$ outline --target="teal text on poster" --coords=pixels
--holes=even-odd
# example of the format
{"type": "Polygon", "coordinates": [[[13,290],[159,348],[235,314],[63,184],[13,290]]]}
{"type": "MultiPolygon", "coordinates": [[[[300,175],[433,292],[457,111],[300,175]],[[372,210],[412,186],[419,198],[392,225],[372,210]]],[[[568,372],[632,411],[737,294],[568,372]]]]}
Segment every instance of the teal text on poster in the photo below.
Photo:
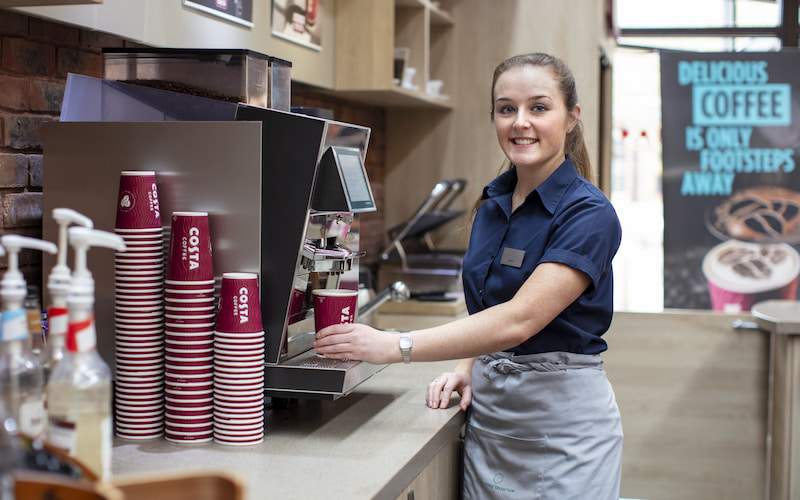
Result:
{"type": "Polygon", "coordinates": [[[678,85],[691,85],[691,124],[685,127],[685,148],[697,154],[697,169],[683,172],[680,192],[681,196],[713,196],[730,195],[737,175],[791,172],[795,169],[794,150],[787,148],[751,148],[751,139],[755,127],[788,127],[792,124],[791,85],[787,83],[769,83],[769,65],[764,61],[679,61],[678,85]]]}
{"type": "Polygon", "coordinates": [[[693,123],[699,126],[722,125],[783,126],[788,126],[791,122],[790,99],[790,86],[786,84],[758,84],[754,85],[693,85],[693,123]]]}

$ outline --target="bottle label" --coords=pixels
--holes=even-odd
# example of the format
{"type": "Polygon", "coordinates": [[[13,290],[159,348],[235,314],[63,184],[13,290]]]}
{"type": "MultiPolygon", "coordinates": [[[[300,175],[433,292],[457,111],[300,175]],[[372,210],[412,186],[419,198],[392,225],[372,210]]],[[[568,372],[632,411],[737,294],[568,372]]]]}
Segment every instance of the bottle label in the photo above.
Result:
{"type": "Polygon", "coordinates": [[[47,415],[45,407],[45,400],[44,395],[26,398],[27,399],[21,403],[19,411],[19,427],[21,432],[35,438],[43,438],[47,425],[47,415]]]}
{"type": "Polygon", "coordinates": [[[74,456],[76,447],[77,435],[75,423],[63,418],[59,418],[51,417],[49,421],[49,443],[62,450],[68,454],[74,456]]]}
{"type": "Polygon", "coordinates": [[[25,309],[16,309],[18,310],[3,311],[0,321],[0,341],[25,340],[28,336],[28,332],[27,313],[25,309]]]}
{"type": "Polygon", "coordinates": [[[44,349],[45,343],[44,332],[42,328],[41,317],[41,312],[37,309],[26,309],[27,326],[32,345],[32,349],[35,353],[40,352],[44,349]]]}
{"type": "Polygon", "coordinates": [[[69,455],[78,459],[88,468],[97,474],[101,480],[107,480],[111,477],[112,435],[112,422],[109,415],[101,416],[93,414],[50,416],[48,440],[51,445],[60,449],[69,455]]]}
{"type": "Polygon", "coordinates": [[[101,441],[101,462],[102,471],[100,475],[102,480],[107,480],[111,477],[112,453],[112,436],[113,432],[111,418],[109,417],[103,419],[101,423],[102,434],[101,441]]]}
{"type": "Polygon", "coordinates": [[[68,321],[68,310],[65,308],[51,307],[48,312],[48,336],[57,335],[67,335],[69,322],[68,321]]]}
{"type": "Polygon", "coordinates": [[[69,352],[87,352],[96,348],[96,333],[95,329],[94,316],[92,315],[84,320],[70,323],[69,326],[66,345],[69,352]]]}
{"type": "Polygon", "coordinates": [[[41,319],[41,314],[38,310],[32,309],[26,309],[26,315],[29,333],[41,332],[42,328],[41,319]]]}

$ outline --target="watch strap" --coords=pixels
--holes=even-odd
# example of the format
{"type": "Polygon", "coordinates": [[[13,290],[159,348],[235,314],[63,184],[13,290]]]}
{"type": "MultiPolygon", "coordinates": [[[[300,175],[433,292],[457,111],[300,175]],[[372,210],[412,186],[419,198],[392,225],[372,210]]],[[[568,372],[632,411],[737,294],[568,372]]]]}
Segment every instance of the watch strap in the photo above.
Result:
{"type": "Polygon", "coordinates": [[[408,332],[403,332],[400,337],[399,344],[404,363],[410,363],[410,353],[412,345],[411,337],[408,332]]]}

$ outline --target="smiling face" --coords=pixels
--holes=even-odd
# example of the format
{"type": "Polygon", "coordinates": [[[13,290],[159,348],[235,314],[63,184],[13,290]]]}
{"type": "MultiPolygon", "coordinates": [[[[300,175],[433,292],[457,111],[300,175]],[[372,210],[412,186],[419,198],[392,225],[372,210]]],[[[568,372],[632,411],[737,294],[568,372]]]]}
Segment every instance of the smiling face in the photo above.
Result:
{"type": "Polygon", "coordinates": [[[516,166],[520,175],[533,175],[540,182],[547,178],[564,160],[566,135],[576,125],[580,112],[580,107],[576,105],[572,110],[568,110],[563,94],[552,70],[544,66],[522,65],[508,69],[497,78],[493,91],[494,101],[493,118],[500,146],[512,164],[516,166]]]}

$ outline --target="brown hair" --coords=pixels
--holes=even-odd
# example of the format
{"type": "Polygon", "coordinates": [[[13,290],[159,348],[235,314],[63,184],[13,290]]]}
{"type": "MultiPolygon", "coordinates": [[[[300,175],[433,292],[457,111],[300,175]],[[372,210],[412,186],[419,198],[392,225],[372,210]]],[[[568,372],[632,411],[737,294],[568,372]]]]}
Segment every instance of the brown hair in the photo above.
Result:
{"type": "MultiPolygon", "coordinates": [[[[491,89],[491,108],[490,115],[494,122],[495,92],[495,86],[500,76],[510,69],[523,66],[539,66],[549,68],[558,82],[568,111],[573,110],[578,103],[578,93],[574,77],[571,71],[564,61],[554,56],[543,53],[531,53],[513,56],[500,63],[494,70],[491,89]]],[[[579,119],[576,125],[567,135],[565,142],[565,154],[569,155],[579,174],[590,182],[594,182],[594,174],[585,143],[582,124],[579,119]]],[[[507,158],[501,166],[499,173],[511,168],[511,162],[507,158]]],[[[483,200],[479,199],[472,210],[472,220],[483,200]]]]}

